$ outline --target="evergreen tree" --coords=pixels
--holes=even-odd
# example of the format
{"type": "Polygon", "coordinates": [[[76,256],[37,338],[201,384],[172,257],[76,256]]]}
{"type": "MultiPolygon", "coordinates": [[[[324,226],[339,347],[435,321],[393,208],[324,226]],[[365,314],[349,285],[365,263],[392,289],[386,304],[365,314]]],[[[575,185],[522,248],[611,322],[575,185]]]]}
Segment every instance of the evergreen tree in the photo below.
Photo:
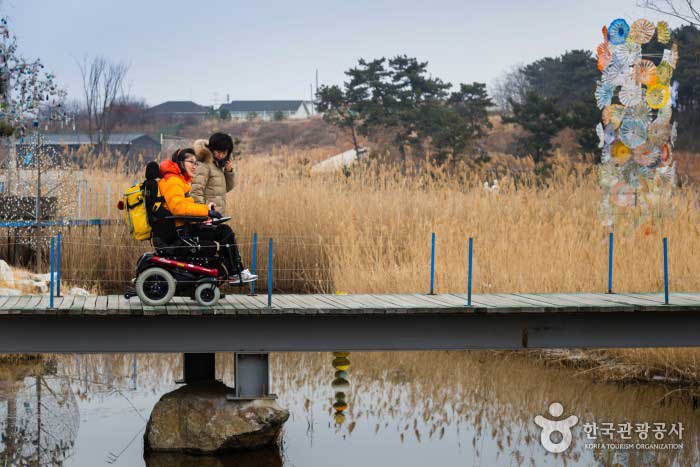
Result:
{"type": "Polygon", "coordinates": [[[543,96],[534,91],[528,91],[522,104],[512,100],[508,103],[512,109],[512,115],[502,117],[503,123],[514,123],[519,125],[529,133],[519,141],[519,149],[520,155],[531,155],[537,164],[543,162],[550,153],[552,148],[551,139],[566,126],[567,120],[558,107],[556,99],[543,96]]]}
{"type": "Polygon", "coordinates": [[[430,76],[427,70],[428,63],[403,55],[388,60],[384,58],[368,61],[360,59],[357,66],[345,72],[349,79],[344,85],[344,90],[337,86],[322,86],[318,93],[318,107],[328,122],[351,130],[356,145],[355,131],[369,137],[380,134],[393,136],[393,141],[405,162],[408,148],[416,155],[425,154],[425,150],[433,147],[441,161],[450,156],[462,156],[475,145],[477,140],[485,135],[486,129],[490,127],[487,110],[492,104],[483,83],[461,84],[459,90],[450,94],[451,84],[430,76]]]}

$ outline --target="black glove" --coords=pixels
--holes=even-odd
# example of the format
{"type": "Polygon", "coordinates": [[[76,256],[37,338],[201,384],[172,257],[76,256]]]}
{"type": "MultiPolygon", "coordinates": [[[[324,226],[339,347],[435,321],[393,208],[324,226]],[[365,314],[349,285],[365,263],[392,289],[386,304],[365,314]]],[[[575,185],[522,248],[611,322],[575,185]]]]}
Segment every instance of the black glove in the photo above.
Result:
{"type": "Polygon", "coordinates": [[[218,211],[214,210],[209,210],[208,215],[209,218],[216,219],[220,219],[222,218],[222,214],[218,211]]]}

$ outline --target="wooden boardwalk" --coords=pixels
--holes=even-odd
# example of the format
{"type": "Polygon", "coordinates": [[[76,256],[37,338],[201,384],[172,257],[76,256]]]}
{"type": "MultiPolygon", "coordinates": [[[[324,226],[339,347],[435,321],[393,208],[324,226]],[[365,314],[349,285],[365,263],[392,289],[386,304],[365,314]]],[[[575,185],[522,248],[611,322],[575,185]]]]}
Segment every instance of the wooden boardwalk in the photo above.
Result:
{"type": "Polygon", "coordinates": [[[168,305],[155,307],[143,305],[137,296],[127,299],[120,295],[98,296],[68,296],[54,299],[54,309],[49,308],[49,298],[45,296],[0,296],[0,315],[30,314],[35,315],[94,315],[99,316],[122,315],[259,315],[266,314],[337,315],[406,314],[514,313],[559,312],[571,313],[624,311],[628,312],[651,311],[681,311],[700,307],[700,293],[671,293],[668,306],[664,304],[664,295],[660,293],[638,293],[616,294],[592,293],[569,293],[565,294],[500,294],[472,295],[472,307],[467,306],[467,294],[408,294],[304,295],[273,295],[272,307],[267,307],[267,298],[264,294],[254,296],[229,294],[213,307],[202,307],[189,298],[176,297],[168,305]]]}
{"type": "Polygon", "coordinates": [[[0,296],[0,353],[73,352],[224,352],[422,350],[700,346],[700,293],[672,293],[667,306],[661,293],[628,294],[570,293],[566,294],[502,294],[472,295],[472,307],[468,307],[466,294],[443,294],[273,295],[272,307],[267,306],[267,296],[228,295],[214,307],[201,307],[192,300],[177,298],[165,306],[145,307],[136,296],[128,300],[119,295],[55,298],[54,309],[49,309],[49,298],[45,296],[0,296]]]}

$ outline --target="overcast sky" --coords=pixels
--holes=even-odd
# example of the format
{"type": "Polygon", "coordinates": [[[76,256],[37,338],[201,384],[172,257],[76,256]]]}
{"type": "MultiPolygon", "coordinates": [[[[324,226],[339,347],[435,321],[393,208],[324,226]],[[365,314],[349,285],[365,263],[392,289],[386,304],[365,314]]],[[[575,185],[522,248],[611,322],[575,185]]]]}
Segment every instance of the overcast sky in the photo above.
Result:
{"type": "Polygon", "coordinates": [[[659,19],[654,13],[636,7],[636,0],[436,0],[430,1],[404,0],[245,1],[231,0],[1,0],[18,39],[20,52],[28,58],[40,57],[69,92],[69,98],[81,98],[81,77],[76,61],[85,56],[100,55],[130,64],[128,79],[130,95],[144,97],[151,106],[166,100],[192,100],[205,106],[231,99],[307,99],[318,68],[320,84],[342,83],[345,71],[359,59],[406,54],[429,62],[430,73],[452,83],[479,81],[489,83],[511,67],[572,49],[594,49],[601,40],[600,28],[616,17],[659,19]]]}

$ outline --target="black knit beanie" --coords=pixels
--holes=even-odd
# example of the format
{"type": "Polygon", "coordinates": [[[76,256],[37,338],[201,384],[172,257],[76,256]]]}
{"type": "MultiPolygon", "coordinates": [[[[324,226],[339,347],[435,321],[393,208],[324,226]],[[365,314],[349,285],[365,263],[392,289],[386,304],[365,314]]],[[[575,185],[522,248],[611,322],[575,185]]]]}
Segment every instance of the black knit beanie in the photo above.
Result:
{"type": "Polygon", "coordinates": [[[234,147],[234,143],[232,138],[230,135],[223,133],[215,133],[210,136],[207,148],[211,151],[222,151],[226,152],[226,160],[230,157],[234,147]]]}

